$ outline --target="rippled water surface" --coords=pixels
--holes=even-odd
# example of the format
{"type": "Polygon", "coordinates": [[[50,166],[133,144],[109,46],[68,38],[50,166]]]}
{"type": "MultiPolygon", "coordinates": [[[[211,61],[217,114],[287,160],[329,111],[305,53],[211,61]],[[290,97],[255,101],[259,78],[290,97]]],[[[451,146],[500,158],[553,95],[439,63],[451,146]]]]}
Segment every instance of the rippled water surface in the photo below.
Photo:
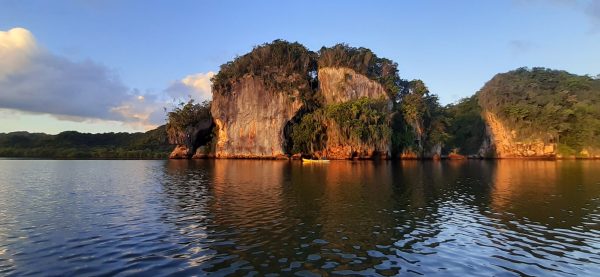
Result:
{"type": "Polygon", "coordinates": [[[434,162],[333,162],[329,164],[303,165],[297,162],[228,160],[208,161],[72,161],[0,160],[0,275],[131,275],[157,276],[170,274],[189,275],[265,275],[269,273],[284,275],[422,275],[454,276],[474,275],[600,276],[600,161],[456,161],[434,162]]]}

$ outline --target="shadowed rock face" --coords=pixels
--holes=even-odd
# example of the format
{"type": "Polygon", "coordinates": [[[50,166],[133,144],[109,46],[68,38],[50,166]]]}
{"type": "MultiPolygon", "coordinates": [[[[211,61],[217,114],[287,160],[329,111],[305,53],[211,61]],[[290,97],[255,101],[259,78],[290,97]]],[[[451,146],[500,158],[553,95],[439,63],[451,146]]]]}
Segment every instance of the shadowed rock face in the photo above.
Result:
{"type": "Polygon", "coordinates": [[[296,114],[303,106],[298,89],[288,92],[278,91],[267,89],[262,79],[247,75],[236,82],[233,86],[231,91],[226,93],[215,91],[211,108],[211,112],[217,128],[217,139],[215,147],[215,157],[220,158],[286,158],[284,147],[284,127],[296,114]]]}
{"type": "MultiPolygon", "coordinates": [[[[374,81],[363,75],[357,73],[353,70],[348,68],[338,68],[327,67],[319,69],[318,73],[319,83],[319,88],[325,105],[341,103],[365,97],[373,99],[383,99],[389,102],[388,109],[391,109],[393,103],[389,99],[385,90],[378,82],[374,81]]],[[[357,158],[361,159],[384,158],[389,158],[390,148],[390,140],[382,141],[376,144],[359,144],[348,141],[340,134],[335,122],[329,121],[327,124],[327,144],[325,149],[314,154],[331,159],[346,159],[357,158]]]]}
{"type": "Polygon", "coordinates": [[[205,120],[200,122],[194,126],[188,126],[184,132],[179,132],[169,137],[169,142],[172,144],[176,144],[176,147],[169,156],[170,159],[186,159],[192,157],[199,146],[204,145],[210,142],[213,128],[214,124],[212,120],[205,120]]]}

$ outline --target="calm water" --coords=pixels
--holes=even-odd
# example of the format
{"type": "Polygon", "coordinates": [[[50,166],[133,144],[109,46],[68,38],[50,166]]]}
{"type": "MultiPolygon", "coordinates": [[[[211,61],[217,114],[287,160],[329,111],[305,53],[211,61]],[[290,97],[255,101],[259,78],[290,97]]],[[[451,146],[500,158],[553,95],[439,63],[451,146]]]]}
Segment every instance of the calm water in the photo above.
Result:
{"type": "Polygon", "coordinates": [[[172,274],[187,275],[264,275],[268,273],[307,275],[429,275],[450,276],[479,275],[598,276],[600,272],[600,161],[495,161],[399,162],[333,162],[328,165],[303,165],[297,162],[228,160],[210,161],[72,161],[0,160],[0,275],[138,275],[153,276],[172,274]]]}

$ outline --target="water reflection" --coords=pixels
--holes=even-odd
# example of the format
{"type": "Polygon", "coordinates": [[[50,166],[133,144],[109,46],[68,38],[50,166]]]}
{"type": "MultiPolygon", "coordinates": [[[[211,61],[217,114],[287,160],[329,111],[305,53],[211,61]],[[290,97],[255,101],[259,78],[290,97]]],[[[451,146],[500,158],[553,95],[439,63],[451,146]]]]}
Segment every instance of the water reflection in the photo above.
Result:
{"type": "Polygon", "coordinates": [[[556,227],[573,227],[581,225],[582,218],[588,214],[592,205],[593,197],[598,195],[600,191],[598,174],[594,174],[594,162],[584,161],[580,162],[566,161],[520,161],[504,160],[498,162],[493,174],[494,189],[492,193],[492,201],[491,206],[495,211],[544,224],[556,227]]]}
{"type": "Polygon", "coordinates": [[[163,161],[0,161],[0,275],[66,275],[89,274],[108,275],[123,274],[166,275],[176,273],[182,275],[265,275],[271,273],[309,275],[471,275],[563,275],[592,276],[600,270],[600,163],[592,161],[466,161],[338,162],[304,165],[298,162],[233,160],[163,161]]]}
{"type": "MultiPolygon", "coordinates": [[[[285,272],[392,275],[402,273],[436,275],[481,272],[485,275],[512,272],[523,274],[590,272],[588,268],[596,269],[598,256],[592,250],[597,247],[598,235],[586,226],[590,239],[571,232],[555,232],[555,228],[575,228],[598,223],[597,216],[591,217],[586,205],[596,205],[592,196],[598,197],[597,177],[582,176],[595,165],[588,163],[565,164],[541,161],[465,161],[431,162],[407,161],[394,163],[348,162],[333,162],[328,165],[305,165],[287,162],[230,160],[226,161],[201,161],[184,164],[191,179],[204,184],[211,198],[199,213],[212,215],[211,222],[206,224],[209,241],[207,247],[223,257],[211,266],[203,266],[205,272],[253,273],[285,272]],[[583,194],[575,183],[588,188],[583,194]],[[199,169],[204,179],[192,174],[199,169]],[[541,203],[548,206],[552,209],[539,209],[541,203]],[[554,249],[555,243],[561,243],[561,249],[554,249]],[[534,239],[541,235],[546,236],[546,240],[534,239]]],[[[171,171],[172,175],[179,176],[186,170],[171,171]]],[[[178,183],[167,183],[166,186],[177,186],[178,183]]]]}

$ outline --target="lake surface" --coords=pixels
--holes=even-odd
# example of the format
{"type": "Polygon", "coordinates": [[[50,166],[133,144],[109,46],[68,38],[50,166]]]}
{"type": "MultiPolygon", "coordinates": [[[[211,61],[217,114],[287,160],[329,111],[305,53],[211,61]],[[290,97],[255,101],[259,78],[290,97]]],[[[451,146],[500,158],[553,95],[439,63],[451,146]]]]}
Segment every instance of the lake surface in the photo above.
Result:
{"type": "Polygon", "coordinates": [[[328,164],[304,165],[300,162],[240,160],[157,161],[78,161],[0,160],[0,275],[130,275],[157,276],[170,274],[183,275],[264,275],[271,273],[286,275],[350,275],[505,276],[518,275],[557,276],[598,276],[600,272],[600,161],[530,161],[516,160],[490,161],[332,162],[328,164]]]}

